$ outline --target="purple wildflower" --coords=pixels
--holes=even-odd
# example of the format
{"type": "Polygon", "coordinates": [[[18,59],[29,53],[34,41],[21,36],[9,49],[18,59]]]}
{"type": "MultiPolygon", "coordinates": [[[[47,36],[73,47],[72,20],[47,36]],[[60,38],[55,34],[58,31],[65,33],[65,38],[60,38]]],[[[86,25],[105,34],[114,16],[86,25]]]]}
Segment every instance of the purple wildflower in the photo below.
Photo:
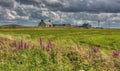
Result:
{"type": "Polygon", "coordinates": [[[29,47],[29,45],[25,42],[22,41],[24,40],[19,40],[21,41],[17,43],[15,40],[13,44],[16,48],[17,49],[24,49],[29,47]]]}
{"type": "Polygon", "coordinates": [[[24,48],[27,48],[27,43],[24,43],[24,48]]]}
{"type": "Polygon", "coordinates": [[[21,48],[20,44],[17,44],[16,48],[19,49],[21,48]]]}
{"type": "Polygon", "coordinates": [[[76,46],[78,47],[76,48],[81,49],[81,46],[79,45],[76,46]]]}
{"type": "Polygon", "coordinates": [[[48,47],[49,48],[53,48],[52,44],[50,40],[48,40],[47,48],[48,47]]]}
{"type": "Polygon", "coordinates": [[[98,53],[96,52],[100,52],[99,48],[95,46],[92,47],[93,52],[98,53]]]}
{"type": "Polygon", "coordinates": [[[27,44],[26,47],[29,48],[29,44],[27,44]]]}
{"type": "Polygon", "coordinates": [[[19,43],[21,48],[23,48],[23,41],[21,39],[20,43],[19,43]]]}
{"type": "Polygon", "coordinates": [[[41,47],[43,43],[42,41],[42,38],[40,36],[40,43],[41,47]]]}
{"type": "Polygon", "coordinates": [[[113,51],[112,55],[113,57],[117,57],[120,56],[120,52],[116,50],[114,51],[113,51]]]}
{"type": "Polygon", "coordinates": [[[29,44],[25,43],[24,44],[24,48],[29,48],[29,44]]]}
{"type": "Polygon", "coordinates": [[[15,40],[13,43],[14,47],[17,47],[17,44],[15,40]]]}

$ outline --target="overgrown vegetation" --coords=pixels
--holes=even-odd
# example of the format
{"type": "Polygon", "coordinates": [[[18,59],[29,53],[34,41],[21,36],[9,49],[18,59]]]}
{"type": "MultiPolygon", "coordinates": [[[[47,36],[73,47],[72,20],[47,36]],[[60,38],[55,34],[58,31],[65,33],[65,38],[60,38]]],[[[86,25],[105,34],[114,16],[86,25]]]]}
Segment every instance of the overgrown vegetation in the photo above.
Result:
{"type": "Polygon", "coordinates": [[[120,54],[119,49],[120,51],[120,39],[119,35],[120,35],[119,29],[88,29],[70,28],[38,28],[33,30],[29,28],[29,29],[18,28],[17,30],[15,29],[11,29],[9,30],[4,28],[0,30],[0,71],[120,71],[120,54]]]}

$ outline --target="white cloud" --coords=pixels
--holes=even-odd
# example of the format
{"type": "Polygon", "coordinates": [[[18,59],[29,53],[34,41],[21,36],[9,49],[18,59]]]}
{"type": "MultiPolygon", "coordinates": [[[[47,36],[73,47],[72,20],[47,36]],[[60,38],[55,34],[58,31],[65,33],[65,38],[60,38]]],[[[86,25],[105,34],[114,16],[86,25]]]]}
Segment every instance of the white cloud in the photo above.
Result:
{"type": "Polygon", "coordinates": [[[54,3],[61,2],[58,0],[46,0],[47,2],[54,3]]]}

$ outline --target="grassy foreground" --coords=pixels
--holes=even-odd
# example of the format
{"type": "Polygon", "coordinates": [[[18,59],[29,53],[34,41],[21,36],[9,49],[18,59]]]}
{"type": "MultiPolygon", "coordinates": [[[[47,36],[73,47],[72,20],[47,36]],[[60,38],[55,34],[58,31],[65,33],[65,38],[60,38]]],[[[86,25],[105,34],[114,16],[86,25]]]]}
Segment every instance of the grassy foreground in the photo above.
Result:
{"type": "Polygon", "coordinates": [[[52,28],[32,27],[21,27],[14,28],[16,27],[8,28],[10,27],[5,27],[0,29],[0,71],[120,71],[120,51],[119,53],[120,47],[120,29],[83,29],[77,28],[59,27],[52,28]]]}

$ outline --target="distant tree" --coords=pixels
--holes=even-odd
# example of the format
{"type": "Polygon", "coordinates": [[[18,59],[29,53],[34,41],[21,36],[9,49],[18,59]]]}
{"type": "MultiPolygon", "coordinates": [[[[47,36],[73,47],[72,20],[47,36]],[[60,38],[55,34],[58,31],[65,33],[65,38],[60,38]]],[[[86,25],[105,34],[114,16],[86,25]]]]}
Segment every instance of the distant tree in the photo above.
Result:
{"type": "Polygon", "coordinates": [[[44,20],[41,20],[38,25],[39,26],[41,26],[44,22],[44,20]]]}
{"type": "Polygon", "coordinates": [[[91,28],[93,26],[88,23],[84,23],[81,27],[87,28],[91,28]]]}

